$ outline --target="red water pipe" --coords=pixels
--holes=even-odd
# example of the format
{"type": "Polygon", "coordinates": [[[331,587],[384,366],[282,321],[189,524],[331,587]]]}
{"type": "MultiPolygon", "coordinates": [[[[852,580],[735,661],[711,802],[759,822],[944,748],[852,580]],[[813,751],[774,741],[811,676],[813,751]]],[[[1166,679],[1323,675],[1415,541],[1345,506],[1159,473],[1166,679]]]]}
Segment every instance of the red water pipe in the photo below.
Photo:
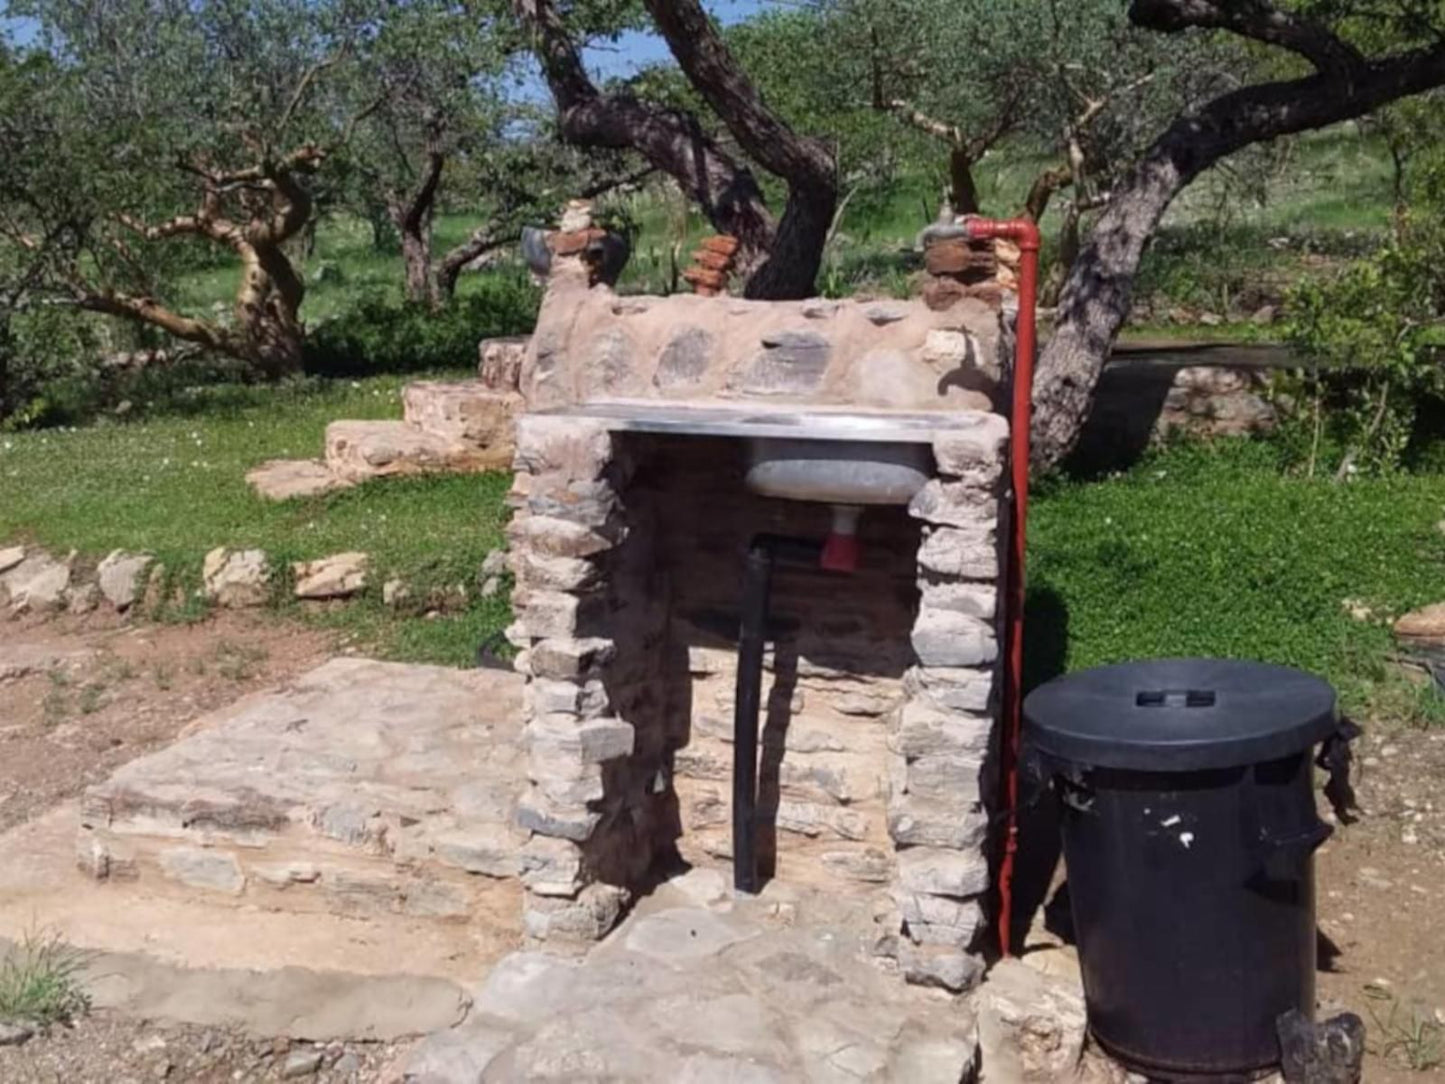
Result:
{"type": "Polygon", "coordinates": [[[1000,758],[1006,821],[1002,860],[999,869],[999,908],[997,930],[1002,955],[1012,955],[1012,889],[1018,841],[1019,771],[1022,715],[1023,639],[1027,508],[1033,373],[1036,345],[1036,315],[1039,233],[1036,223],[1028,219],[996,220],[969,218],[964,221],[971,240],[1007,239],[1020,247],[1019,293],[1010,421],[1010,460],[1012,504],[1005,575],[1004,612],[1005,661],[1002,706],[1004,729],[1000,758]]]}

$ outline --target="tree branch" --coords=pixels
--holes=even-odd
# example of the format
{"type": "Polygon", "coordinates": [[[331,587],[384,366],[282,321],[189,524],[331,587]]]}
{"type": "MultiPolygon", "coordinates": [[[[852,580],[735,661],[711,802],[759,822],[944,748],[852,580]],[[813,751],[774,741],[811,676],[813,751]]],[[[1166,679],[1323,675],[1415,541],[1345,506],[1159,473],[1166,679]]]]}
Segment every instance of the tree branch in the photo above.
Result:
{"type": "Polygon", "coordinates": [[[831,154],[821,142],[797,134],[766,106],[757,90],[736,61],[698,0],[644,0],[645,5],[684,73],[733,134],[744,151],[770,171],[794,184],[824,185],[836,191],[835,167],[831,154]]]}
{"type": "Polygon", "coordinates": [[[964,139],[961,129],[956,126],[947,124],[929,116],[907,102],[900,99],[892,99],[883,102],[883,108],[898,117],[913,128],[956,147],[963,145],[964,139]]]}
{"type": "Polygon", "coordinates": [[[755,178],[688,114],[647,103],[625,94],[601,94],[588,77],[579,54],[551,0],[513,0],[514,11],[532,32],[536,52],[558,110],[559,129],[564,139],[578,146],[635,150],[656,168],[671,175],[702,210],[717,231],[737,236],[743,245],[743,263],[760,262],[772,244],[775,227],[755,178]]]}
{"type": "Polygon", "coordinates": [[[236,347],[229,332],[211,323],[178,314],[150,298],[134,296],[114,290],[93,291],[82,288],[77,293],[75,304],[85,310],[128,319],[154,326],[178,338],[226,353],[235,353],[236,347]]]}
{"type": "Polygon", "coordinates": [[[1280,10],[1267,0],[1131,0],[1128,17],[1136,26],[1166,33],[1176,33],[1190,28],[1221,29],[1296,53],[1320,70],[1338,72],[1353,69],[1365,62],[1360,53],[1322,25],[1292,12],[1280,10]]]}

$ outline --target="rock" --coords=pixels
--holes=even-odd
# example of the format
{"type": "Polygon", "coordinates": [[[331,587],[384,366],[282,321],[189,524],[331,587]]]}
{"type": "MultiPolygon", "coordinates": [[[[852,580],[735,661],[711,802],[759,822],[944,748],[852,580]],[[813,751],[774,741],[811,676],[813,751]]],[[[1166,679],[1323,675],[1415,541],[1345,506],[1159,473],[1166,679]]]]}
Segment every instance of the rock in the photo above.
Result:
{"type": "Polygon", "coordinates": [[[1075,984],[1036,971],[1014,957],[997,962],[976,995],[983,1068],[982,1081],[991,1084],[1014,1081],[1047,1084],[1067,1078],[1082,1057],[1087,1025],[1082,989],[1075,984]]]}
{"type": "Polygon", "coordinates": [[[517,839],[505,826],[497,824],[452,830],[437,836],[433,845],[437,856],[444,862],[470,872],[497,878],[517,876],[520,870],[517,839]]]}
{"type": "Polygon", "coordinates": [[[334,1075],[341,1078],[343,1082],[347,1081],[362,1070],[362,1061],[355,1052],[347,1051],[332,1065],[331,1070],[334,1075]]]}
{"type": "Polygon", "coordinates": [[[393,607],[399,606],[411,598],[411,593],[407,584],[399,579],[390,579],[383,584],[383,601],[385,605],[393,607]]]}
{"type": "Polygon", "coordinates": [[[615,645],[612,640],[600,638],[548,638],[537,643],[531,648],[530,667],[537,677],[573,680],[590,676],[601,671],[615,657],[615,645]]]}
{"type": "Polygon", "coordinates": [[[941,611],[953,611],[985,620],[992,620],[995,616],[998,593],[998,586],[992,582],[978,583],[947,581],[935,581],[924,579],[919,585],[921,593],[920,608],[941,611]]]}
{"type": "Polygon", "coordinates": [[[333,473],[322,461],[313,459],[300,460],[279,459],[267,461],[247,472],[245,481],[264,499],[279,501],[318,496],[354,484],[333,473]]]}
{"type": "Polygon", "coordinates": [[[1000,415],[981,411],[965,417],[969,425],[952,427],[937,434],[933,442],[933,451],[940,474],[960,479],[970,486],[989,487],[998,479],[1002,466],[1004,450],[1008,440],[1009,428],[1007,420],[1000,415]]]}
{"type": "Polygon", "coordinates": [[[100,597],[100,592],[94,583],[75,584],[66,591],[66,606],[67,612],[77,615],[89,613],[97,609],[100,597]]]}
{"type": "Polygon", "coordinates": [[[1221,315],[1207,311],[1200,314],[1198,318],[1198,324],[1205,326],[1219,326],[1224,323],[1224,319],[1221,315]]]}
{"type": "Polygon", "coordinates": [[[1394,625],[1394,632],[1398,637],[1421,640],[1445,640],[1445,602],[1438,602],[1410,612],[1398,619],[1394,625]]]}
{"type": "Polygon", "coordinates": [[[482,577],[497,576],[501,575],[508,570],[508,552],[504,549],[495,549],[488,552],[481,565],[480,572],[482,577]]]}
{"type": "Polygon", "coordinates": [[[888,807],[888,827],[891,838],[899,845],[937,847],[958,850],[976,848],[984,842],[988,826],[988,814],[971,808],[972,804],[954,800],[936,801],[910,794],[894,796],[888,807]]]}
{"type": "Polygon", "coordinates": [[[956,993],[971,989],[983,974],[985,965],[979,958],[953,946],[933,945],[918,945],[905,941],[899,944],[898,962],[908,982],[920,985],[941,987],[956,993]]]}
{"type": "Polygon", "coordinates": [[[862,850],[834,851],[822,853],[821,860],[824,866],[848,879],[869,883],[888,883],[892,873],[892,864],[888,856],[877,848],[870,847],[862,850]]]}
{"type": "Polygon", "coordinates": [[[684,327],[675,332],[662,351],[653,379],[654,384],[665,394],[672,393],[684,394],[696,389],[705,375],[712,356],[713,338],[705,329],[697,327],[684,327]]]}
{"type": "Polygon", "coordinates": [[[287,1057],[281,1068],[280,1075],[282,1079],[293,1079],[301,1077],[314,1075],[321,1066],[323,1059],[323,1053],[318,1049],[292,1051],[287,1057]]]}
{"type": "Polygon", "coordinates": [[[0,574],[10,571],[24,560],[27,551],[22,545],[0,549],[0,574]]]}
{"type": "Polygon", "coordinates": [[[757,930],[734,925],[723,916],[702,908],[672,908],[645,917],[630,925],[623,944],[630,951],[666,962],[714,956],[730,946],[757,935],[757,930]]]}
{"type": "Polygon", "coordinates": [[[441,435],[423,430],[404,421],[388,420],[361,421],[343,420],[329,423],[325,436],[325,462],[332,472],[346,481],[362,481],[370,478],[441,472],[469,473],[506,467],[511,459],[509,448],[481,448],[477,445],[458,442],[441,435]]]}
{"type": "Polygon", "coordinates": [[[207,553],[203,563],[203,591],[207,598],[223,607],[239,608],[265,605],[269,598],[270,565],[266,553],[260,550],[235,550],[219,547],[207,553]]]}
{"type": "Polygon", "coordinates": [[[519,336],[483,339],[479,345],[478,375],[483,385],[494,390],[507,391],[518,391],[521,371],[530,337],[519,336]]]}
{"type": "Polygon", "coordinates": [[[0,1047],[21,1045],[34,1035],[34,1028],[29,1024],[18,1021],[8,1021],[0,1020],[0,1047]]]}
{"type": "Polygon", "coordinates": [[[195,847],[176,847],[161,851],[159,858],[161,869],[171,878],[189,886],[239,895],[244,888],[245,878],[234,856],[228,853],[195,847]]]}
{"type": "Polygon", "coordinates": [[[981,854],[973,852],[961,852],[928,847],[911,847],[898,854],[899,883],[903,889],[912,892],[960,898],[975,896],[987,890],[989,885],[988,864],[981,854]]]}
{"type": "Polygon", "coordinates": [[[902,709],[897,730],[890,736],[889,745],[896,753],[911,758],[933,755],[952,755],[982,757],[988,750],[993,728],[992,718],[985,716],[973,716],[958,712],[938,711],[919,701],[910,701],[902,709]]]}
{"type": "Polygon", "coordinates": [[[927,332],[921,351],[922,360],[937,371],[945,372],[964,367],[972,360],[976,361],[971,340],[966,332],[949,329],[934,328],[927,332]]]}
{"type": "Polygon", "coordinates": [[[988,670],[960,668],[920,667],[914,666],[904,673],[904,693],[910,697],[923,700],[932,706],[944,711],[983,712],[988,710],[992,700],[993,678],[988,670]]]}
{"type": "Polygon", "coordinates": [[[295,579],[294,596],[300,599],[321,599],[344,598],[355,594],[364,588],[367,580],[368,555],[360,552],[346,552],[311,561],[294,563],[291,568],[295,579]]]}
{"type": "Polygon", "coordinates": [[[1343,1013],[1316,1024],[1298,1010],[1292,1010],[1277,1021],[1282,1055],[1282,1075],[1286,1084],[1360,1084],[1366,1036],[1364,1023],[1355,1013],[1343,1013]]]}
{"type": "Polygon", "coordinates": [[[527,901],[523,925],[528,936],[543,941],[579,942],[590,943],[601,939],[615,925],[629,894],[622,887],[593,883],[582,889],[575,899],[530,896],[527,901]]]}
{"type": "Polygon", "coordinates": [[[919,567],[940,577],[993,581],[999,576],[999,560],[994,541],[990,536],[950,527],[937,527],[926,530],[917,558],[919,567]]]}
{"type": "Polygon", "coordinates": [[[0,595],[7,596],[12,613],[32,612],[37,613],[57,611],[64,605],[71,576],[70,560],[58,561],[41,551],[36,551],[27,554],[21,561],[0,577],[0,595]]]}
{"type": "Polygon", "coordinates": [[[909,313],[909,307],[901,302],[876,302],[864,306],[862,311],[865,317],[872,323],[879,326],[884,326],[906,319],[909,313]]]}
{"type": "Polygon", "coordinates": [[[973,667],[991,663],[998,657],[998,645],[993,626],[984,620],[955,611],[922,609],[916,619],[910,639],[919,661],[924,667],[973,667]]]}
{"type": "Polygon", "coordinates": [[[124,611],[131,607],[140,596],[145,575],[154,558],[145,554],[131,554],[116,549],[100,562],[97,571],[100,592],[117,611],[124,611]]]}
{"type": "Polygon", "coordinates": [[[919,489],[908,505],[909,515],[934,524],[967,528],[992,525],[997,519],[997,501],[990,491],[963,483],[932,479],[919,489]]]}
{"type": "Polygon", "coordinates": [[[555,474],[567,481],[590,481],[599,478],[613,457],[612,436],[605,423],[596,420],[550,416],[532,413],[520,417],[517,424],[516,470],[533,475],[555,474]]]}
{"type": "Polygon", "coordinates": [[[1266,304],[1257,309],[1251,314],[1250,319],[1251,323],[1258,325],[1268,325],[1274,323],[1277,317],[1277,306],[1266,304]]]}
{"type": "Polygon", "coordinates": [[[763,336],[763,351],[755,357],[739,380],[735,378],[733,388],[746,394],[767,395],[803,395],[813,391],[821,384],[831,353],[830,342],[817,332],[787,330],[763,336]]]}

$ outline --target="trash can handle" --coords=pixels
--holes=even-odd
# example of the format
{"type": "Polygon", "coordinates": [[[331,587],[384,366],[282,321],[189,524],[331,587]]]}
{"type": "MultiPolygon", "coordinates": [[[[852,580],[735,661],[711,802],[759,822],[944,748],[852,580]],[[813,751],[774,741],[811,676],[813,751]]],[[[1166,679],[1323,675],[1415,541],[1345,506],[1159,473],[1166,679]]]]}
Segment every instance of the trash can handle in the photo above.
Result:
{"type": "Polygon", "coordinates": [[[1135,702],[1137,707],[1150,707],[1189,708],[1214,707],[1216,700],[1215,690],[1197,689],[1154,689],[1152,690],[1141,690],[1136,693],[1135,702]]]}
{"type": "Polygon", "coordinates": [[[1265,875],[1274,880],[1291,879],[1298,876],[1299,864],[1333,835],[1333,828],[1323,820],[1318,820],[1314,825],[1294,835],[1275,837],[1263,832],[1260,842],[1264,852],[1265,875]]]}

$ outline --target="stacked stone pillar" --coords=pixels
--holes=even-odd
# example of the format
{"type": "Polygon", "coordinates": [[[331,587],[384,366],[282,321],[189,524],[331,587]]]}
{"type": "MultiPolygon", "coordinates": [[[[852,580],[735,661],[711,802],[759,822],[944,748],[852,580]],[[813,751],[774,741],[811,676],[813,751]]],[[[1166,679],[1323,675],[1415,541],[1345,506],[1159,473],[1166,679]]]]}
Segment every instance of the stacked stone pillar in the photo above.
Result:
{"type": "Polygon", "coordinates": [[[658,607],[618,597],[613,574],[624,559],[629,530],[617,495],[626,471],[613,449],[613,437],[601,423],[528,414],[518,421],[514,519],[509,527],[516,621],[509,633],[520,650],[517,665],[528,677],[524,705],[529,787],[519,804],[517,824],[532,834],[522,851],[522,877],[527,896],[523,922],[529,938],[556,946],[588,944],[608,932],[653,858],[654,840],[667,836],[657,813],[667,797],[660,786],[662,718],[637,694],[646,688],[650,651],[660,638],[649,634],[646,616],[658,607]],[[627,630],[627,641],[618,643],[617,629],[627,630]]]}
{"type": "Polygon", "coordinates": [[[918,556],[919,607],[911,638],[917,663],[904,675],[905,702],[895,716],[889,742],[893,757],[887,824],[898,853],[894,898],[901,923],[897,957],[908,980],[958,990],[970,988],[983,971],[983,961],[972,951],[984,923],[983,901],[990,885],[988,810],[992,807],[997,713],[999,540],[997,526],[1008,424],[997,414],[977,413],[974,426],[938,438],[933,445],[938,474],[915,496],[908,511],[926,525],[918,556]]]}

